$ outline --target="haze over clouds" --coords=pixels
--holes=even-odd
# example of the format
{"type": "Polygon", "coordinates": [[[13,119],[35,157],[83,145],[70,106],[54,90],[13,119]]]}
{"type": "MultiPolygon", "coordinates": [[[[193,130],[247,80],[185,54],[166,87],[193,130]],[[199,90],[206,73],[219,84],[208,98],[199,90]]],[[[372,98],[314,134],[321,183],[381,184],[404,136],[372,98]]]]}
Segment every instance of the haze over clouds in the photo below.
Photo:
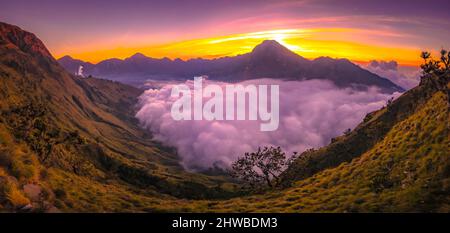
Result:
{"type": "MultiPolygon", "coordinates": [[[[150,89],[144,92],[140,97],[139,105],[140,109],[136,116],[145,128],[151,131],[156,139],[177,149],[185,168],[194,170],[210,167],[214,165],[227,166],[244,153],[255,150],[260,146],[272,145],[277,146],[290,153],[295,151],[300,152],[312,147],[318,147],[328,144],[331,138],[342,134],[345,129],[355,127],[367,113],[382,107],[392,95],[381,93],[375,88],[370,88],[366,91],[356,91],[349,88],[339,89],[330,82],[319,80],[297,81],[285,81],[266,79],[241,82],[242,85],[273,84],[280,86],[280,124],[278,130],[270,132],[260,132],[260,121],[205,121],[174,121],[171,116],[171,107],[176,98],[171,98],[171,89],[174,84],[167,84],[158,89],[150,89]]],[[[202,85],[216,84],[224,88],[226,83],[207,81],[202,85]]],[[[184,84],[192,87],[194,81],[190,80],[184,84]]],[[[398,92],[394,96],[398,96],[398,92]]]]}
{"type": "Polygon", "coordinates": [[[415,67],[399,66],[396,61],[380,61],[374,60],[369,62],[366,66],[362,66],[363,68],[368,70],[382,77],[388,78],[391,81],[407,90],[412,88],[418,85],[420,81],[421,71],[419,67],[415,67]]]}

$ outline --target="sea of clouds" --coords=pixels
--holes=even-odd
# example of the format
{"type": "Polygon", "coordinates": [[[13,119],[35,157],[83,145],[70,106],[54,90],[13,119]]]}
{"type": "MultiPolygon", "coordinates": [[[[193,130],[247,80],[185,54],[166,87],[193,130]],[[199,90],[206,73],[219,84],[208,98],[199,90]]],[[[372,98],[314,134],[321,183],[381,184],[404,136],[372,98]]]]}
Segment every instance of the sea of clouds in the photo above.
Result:
{"type": "MultiPolygon", "coordinates": [[[[310,148],[316,148],[328,144],[332,138],[342,134],[346,129],[355,127],[364,117],[367,113],[383,107],[389,98],[399,96],[401,93],[388,94],[380,92],[376,87],[370,88],[366,91],[357,91],[350,88],[338,88],[330,82],[321,80],[295,81],[285,81],[269,79],[261,79],[241,82],[237,84],[247,85],[270,84],[279,85],[280,95],[280,118],[279,127],[276,131],[264,132],[260,131],[260,121],[239,120],[229,121],[202,121],[186,120],[176,121],[172,119],[171,112],[172,103],[178,99],[170,96],[174,83],[166,83],[156,88],[146,90],[139,98],[139,110],[136,115],[143,127],[151,131],[155,139],[160,141],[167,145],[177,148],[183,166],[190,170],[199,170],[215,166],[226,167],[246,152],[254,151],[261,146],[279,146],[288,153],[301,152],[310,148]]],[[[202,85],[215,84],[224,87],[228,83],[208,81],[202,85]]],[[[184,82],[188,87],[193,87],[193,80],[184,82]]]]}

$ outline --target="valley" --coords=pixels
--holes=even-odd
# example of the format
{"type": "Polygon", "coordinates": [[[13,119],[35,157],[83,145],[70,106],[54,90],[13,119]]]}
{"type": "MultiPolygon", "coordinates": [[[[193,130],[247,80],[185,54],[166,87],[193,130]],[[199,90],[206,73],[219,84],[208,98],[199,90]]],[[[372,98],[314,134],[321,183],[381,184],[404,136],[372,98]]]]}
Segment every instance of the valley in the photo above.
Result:
{"type": "MultiPolygon", "coordinates": [[[[0,22],[0,211],[5,212],[450,212],[450,204],[449,109],[449,73],[424,75],[420,85],[404,93],[396,99],[369,114],[352,130],[334,138],[326,146],[305,151],[281,175],[282,186],[260,193],[246,193],[239,189],[240,184],[218,168],[196,172],[187,169],[180,163],[182,159],[176,148],[157,141],[152,132],[145,129],[136,117],[138,100],[144,90],[115,81],[91,77],[84,78],[73,75],[71,68],[80,66],[67,58],[57,61],[35,35],[10,24],[0,22]]],[[[222,81],[231,77],[246,81],[261,77],[272,78],[311,80],[326,79],[338,87],[365,90],[374,85],[389,95],[404,89],[343,59],[318,58],[312,61],[302,58],[273,41],[265,41],[248,54],[212,60],[169,61],[155,60],[139,54],[123,61],[115,60],[94,65],[84,64],[86,74],[102,77],[105,73],[125,76],[128,64],[134,64],[132,70],[141,70],[148,75],[166,73],[179,79],[204,74],[222,81]],[[101,66],[110,62],[118,66],[103,73],[101,66]],[[149,74],[147,69],[159,71],[149,74]],[[280,62],[273,63],[274,58],[280,62]]],[[[138,88],[145,80],[139,79],[138,88]]]]}

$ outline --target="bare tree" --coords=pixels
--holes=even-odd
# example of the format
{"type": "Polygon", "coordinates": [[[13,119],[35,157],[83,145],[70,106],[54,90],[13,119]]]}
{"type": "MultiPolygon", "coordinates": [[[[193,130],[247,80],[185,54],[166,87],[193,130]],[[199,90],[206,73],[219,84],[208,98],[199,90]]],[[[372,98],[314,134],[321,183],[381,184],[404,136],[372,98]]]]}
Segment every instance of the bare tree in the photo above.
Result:
{"type": "Polygon", "coordinates": [[[259,148],[256,152],[246,153],[236,161],[232,165],[231,175],[244,183],[244,187],[251,189],[253,191],[257,191],[267,187],[272,188],[279,184],[279,176],[297,156],[296,152],[288,159],[280,147],[264,147],[263,149],[259,148]]]}
{"type": "Polygon", "coordinates": [[[426,51],[422,51],[421,54],[421,58],[425,59],[424,60],[424,63],[427,63],[427,61],[431,56],[431,54],[430,53],[426,51]]]}
{"type": "Polygon", "coordinates": [[[441,53],[441,58],[440,58],[442,63],[443,63],[445,70],[447,70],[447,72],[450,68],[449,65],[450,67],[450,52],[446,51],[448,50],[442,49],[441,48],[440,55],[441,53]]]}
{"type": "Polygon", "coordinates": [[[440,54],[441,55],[439,60],[437,60],[433,59],[430,53],[426,51],[421,52],[421,58],[425,61],[420,66],[424,74],[433,74],[440,75],[449,73],[450,69],[450,54],[447,50],[443,49],[441,49],[440,54]]]}

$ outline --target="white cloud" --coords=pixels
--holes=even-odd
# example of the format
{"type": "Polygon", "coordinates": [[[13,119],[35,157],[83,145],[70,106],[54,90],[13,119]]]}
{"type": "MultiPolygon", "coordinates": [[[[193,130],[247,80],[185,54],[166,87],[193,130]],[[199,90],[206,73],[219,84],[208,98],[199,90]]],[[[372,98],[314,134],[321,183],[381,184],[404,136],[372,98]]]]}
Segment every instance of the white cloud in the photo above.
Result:
{"type": "MultiPolygon", "coordinates": [[[[175,98],[170,97],[173,84],[167,84],[158,89],[150,89],[141,95],[139,105],[140,109],[136,116],[145,128],[151,131],[156,139],[168,145],[176,147],[182,160],[182,165],[189,169],[207,168],[215,164],[226,166],[230,164],[245,152],[254,151],[260,146],[272,145],[279,146],[290,153],[295,151],[300,152],[312,147],[318,147],[328,144],[331,138],[341,134],[345,129],[355,127],[367,113],[382,107],[391,96],[380,92],[375,88],[370,88],[366,91],[356,91],[352,89],[339,89],[330,82],[321,80],[297,81],[285,81],[266,79],[243,81],[242,85],[255,84],[276,84],[280,86],[280,124],[278,130],[270,132],[260,132],[260,121],[176,121],[172,119],[170,111],[175,98]]],[[[207,81],[223,87],[226,83],[207,81]]],[[[192,81],[187,81],[185,85],[192,86],[192,81]]]]}

